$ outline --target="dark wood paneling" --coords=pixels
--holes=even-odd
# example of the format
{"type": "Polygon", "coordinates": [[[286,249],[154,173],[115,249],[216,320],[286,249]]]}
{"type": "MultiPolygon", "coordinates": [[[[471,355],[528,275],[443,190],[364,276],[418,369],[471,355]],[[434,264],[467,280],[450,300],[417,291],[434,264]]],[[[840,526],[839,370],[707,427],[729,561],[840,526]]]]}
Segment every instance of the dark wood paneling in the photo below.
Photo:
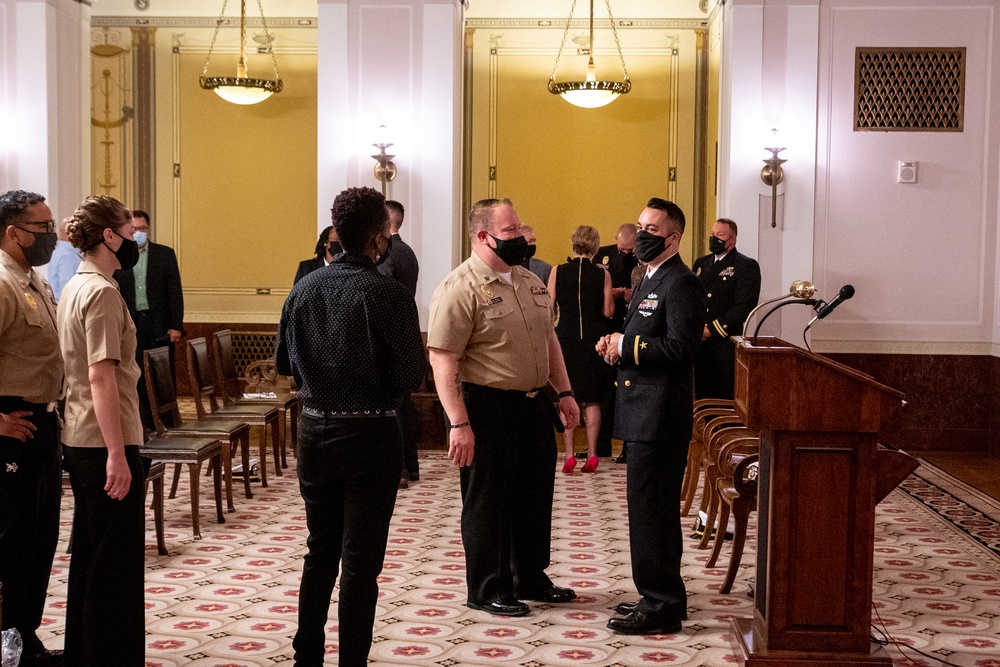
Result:
{"type": "Polygon", "coordinates": [[[1000,452],[1000,378],[1000,359],[988,356],[951,355],[835,354],[826,356],[874,377],[878,381],[903,392],[908,405],[901,418],[899,430],[884,437],[883,441],[895,447],[911,451],[986,451],[1000,452]]]}

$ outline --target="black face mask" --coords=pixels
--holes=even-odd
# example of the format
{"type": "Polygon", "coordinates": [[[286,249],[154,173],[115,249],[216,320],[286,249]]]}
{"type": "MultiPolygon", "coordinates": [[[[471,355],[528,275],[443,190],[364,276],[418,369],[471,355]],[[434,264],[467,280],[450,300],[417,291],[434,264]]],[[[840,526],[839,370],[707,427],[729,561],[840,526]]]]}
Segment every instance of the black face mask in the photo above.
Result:
{"type": "Polygon", "coordinates": [[[57,234],[54,232],[34,232],[21,228],[19,228],[35,236],[32,245],[25,247],[18,244],[21,248],[26,261],[30,267],[35,267],[47,264],[50,260],[57,243],[57,234]]]}
{"type": "Polygon", "coordinates": [[[649,262],[655,259],[664,251],[666,243],[666,236],[658,236],[650,233],[644,230],[639,230],[636,235],[635,254],[638,259],[644,262],[649,262]]]}
{"type": "MultiPolygon", "coordinates": [[[[122,270],[128,270],[134,267],[138,261],[139,257],[139,248],[137,242],[133,240],[125,238],[116,232],[113,232],[122,239],[122,243],[117,251],[112,251],[119,263],[122,270]]],[[[102,242],[110,251],[111,249],[104,240],[102,242]]]]}
{"type": "Polygon", "coordinates": [[[332,257],[342,252],[342,246],[339,241],[330,241],[326,252],[332,257]]]}
{"type": "Polygon", "coordinates": [[[526,258],[529,246],[523,235],[507,240],[503,240],[489,234],[496,244],[496,248],[492,248],[494,252],[503,262],[509,266],[521,265],[526,258]]]}
{"type": "Polygon", "coordinates": [[[727,251],[726,242],[719,238],[712,235],[709,239],[709,248],[710,252],[716,255],[722,254],[727,251]]]}
{"type": "Polygon", "coordinates": [[[537,245],[533,244],[529,244],[525,253],[524,262],[526,262],[535,255],[537,245]]]}
{"type": "Polygon", "coordinates": [[[387,245],[385,251],[379,254],[375,262],[375,266],[378,266],[385,262],[389,255],[391,250],[392,244],[392,237],[391,236],[387,237],[381,237],[387,241],[387,245]]]}

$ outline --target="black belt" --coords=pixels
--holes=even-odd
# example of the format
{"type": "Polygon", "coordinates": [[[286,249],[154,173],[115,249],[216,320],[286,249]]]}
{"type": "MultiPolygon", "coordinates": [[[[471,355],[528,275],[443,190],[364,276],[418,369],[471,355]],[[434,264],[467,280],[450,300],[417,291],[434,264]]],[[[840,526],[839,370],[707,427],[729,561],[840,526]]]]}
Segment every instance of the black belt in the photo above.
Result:
{"type": "Polygon", "coordinates": [[[20,397],[12,396],[0,396],[0,405],[5,406],[12,406],[16,409],[29,409],[33,411],[46,412],[55,412],[58,408],[58,401],[52,401],[48,403],[40,403],[32,402],[20,397]]]}
{"type": "Polygon", "coordinates": [[[307,407],[302,407],[302,413],[314,417],[339,419],[346,418],[373,418],[396,417],[396,409],[384,410],[380,409],[372,410],[350,411],[322,411],[307,407]]]}

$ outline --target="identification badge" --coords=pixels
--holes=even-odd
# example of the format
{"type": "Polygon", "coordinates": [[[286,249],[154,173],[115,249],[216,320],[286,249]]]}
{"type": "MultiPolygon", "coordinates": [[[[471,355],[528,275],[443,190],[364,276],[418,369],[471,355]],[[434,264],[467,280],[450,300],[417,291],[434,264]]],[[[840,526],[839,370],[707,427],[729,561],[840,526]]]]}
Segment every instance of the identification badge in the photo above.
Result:
{"type": "Polygon", "coordinates": [[[483,294],[487,299],[493,298],[495,293],[492,288],[488,285],[484,285],[480,288],[483,294]]]}
{"type": "Polygon", "coordinates": [[[609,256],[607,255],[605,255],[602,260],[602,264],[604,265],[608,265],[609,263],[609,256]]]}
{"type": "Polygon", "coordinates": [[[487,305],[491,306],[494,305],[498,304],[502,302],[502,297],[497,296],[492,298],[487,301],[487,305]]]}
{"type": "Polygon", "coordinates": [[[26,291],[24,294],[25,300],[28,306],[33,310],[37,310],[38,305],[36,300],[30,292],[26,291]]]}

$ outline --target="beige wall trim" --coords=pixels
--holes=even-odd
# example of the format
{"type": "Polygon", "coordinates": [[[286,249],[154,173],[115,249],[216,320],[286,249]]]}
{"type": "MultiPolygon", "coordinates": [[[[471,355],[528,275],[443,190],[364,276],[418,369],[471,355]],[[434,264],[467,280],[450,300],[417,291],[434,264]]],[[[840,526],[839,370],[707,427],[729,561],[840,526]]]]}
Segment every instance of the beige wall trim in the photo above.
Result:
{"type": "Polygon", "coordinates": [[[878,354],[947,355],[1000,356],[1000,344],[985,342],[912,341],[830,340],[812,342],[812,351],[819,353],[878,354]]]}
{"type": "Polygon", "coordinates": [[[184,295],[214,296],[276,296],[287,297],[291,290],[290,288],[271,288],[263,287],[258,289],[264,289],[269,291],[265,294],[261,294],[255,288],[239,287],[232,288],[220,287],[184,287],[184,295]]]}
{"type": "MultiPolygon", "coordinates": [[[[131,27],[135,26],[189,28],[215,28],[218,18],[197,17],[92,17],[91,23],[92,27],[131,27]]],[[[315,28],[317,24],[317,19],[308,17],[296,18],[275,18],[267,17],[267,23],[268,29],[279,28],[315,28]]],[[[260,18],[254,18],[247,16],[245,22],[248,27],[255,28],[263,28],[263,23],[260,18]]],[[[222,21],[222,27],[239,27],[239,18],[227,18],[222,21]]]]}
{"type": "MultiPolygon", "coordinates": [[[[465,26],[472,29],[491,28],[539,28],[544,29],[565,28],[567,24],[567,19],[484,19],[465,19],[465,26]]],[[[617,28],[644,29],[703,29],[708,27],[708,21],[700,19],[693,20],[677,19],[624,19],[620,18],[615,21],[617,28]]],[[[611,29],[611,22],[607,19],[594,19],[594,29],[611,29]]],[[[574,19],[570,24],[570,28],[581,28],[585,29],[589,27],[589,19],[574,19]]]]}

